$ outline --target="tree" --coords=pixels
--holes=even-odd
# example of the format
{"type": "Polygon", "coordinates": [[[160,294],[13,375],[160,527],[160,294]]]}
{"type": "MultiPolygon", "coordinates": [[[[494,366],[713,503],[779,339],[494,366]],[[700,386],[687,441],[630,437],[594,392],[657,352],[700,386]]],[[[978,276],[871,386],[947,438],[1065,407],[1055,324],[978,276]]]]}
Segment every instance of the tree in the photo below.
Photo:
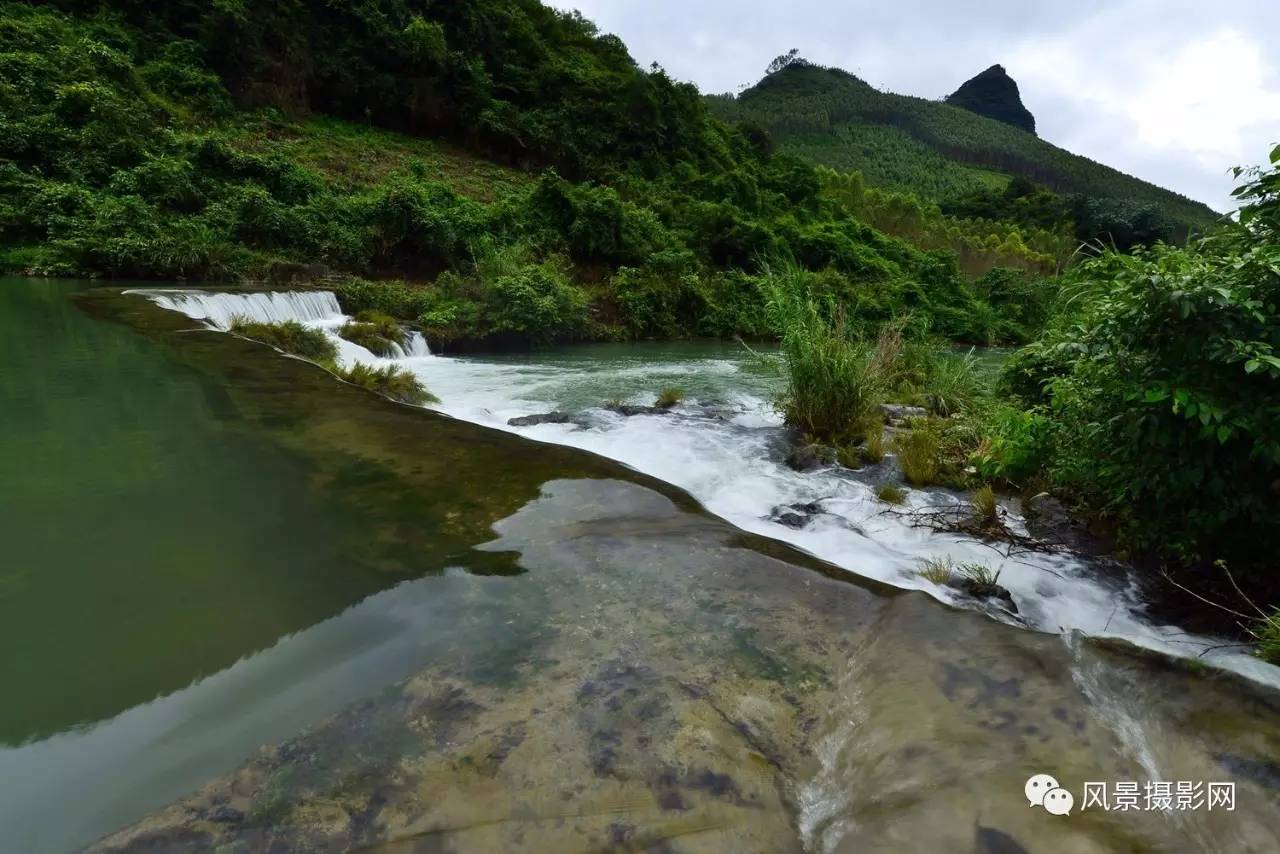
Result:
{"type": "Polygon", "coordinates": [[[766,75],[771,75],[792,66],[806,66],[810,64],[809,62],[799,55],[798,48],[793,48],[786,53],[775,58],[769,65],[766,70],[766,75]]]}

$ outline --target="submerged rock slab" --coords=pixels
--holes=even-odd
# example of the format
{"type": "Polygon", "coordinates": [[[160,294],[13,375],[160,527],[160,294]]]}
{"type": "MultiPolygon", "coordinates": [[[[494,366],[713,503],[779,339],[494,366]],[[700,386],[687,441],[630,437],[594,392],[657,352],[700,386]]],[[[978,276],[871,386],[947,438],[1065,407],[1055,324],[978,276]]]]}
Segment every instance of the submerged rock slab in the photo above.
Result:
{"type": "MultiPolygon", "coordinates": [[[[363,701],[312,732],[270,749],[197,794],[99,843],[99,852],[244,845],[253,850],[340,850],[363,847],[580,851],[663,847],[671,851],[971,850],[978,815],[985,839],[1033,839],[1053,850],[1106,850],[1127,840],[1176,849],[1182,832],[1157,815],[1084,813],[1062,822],[1027,807],[1020,785],[1035,769],[1050,768],[1063,780],[1142,778],[1144,771],[1113,724],[1118,713],[1161,737],[1151,747],[1173,775],[1210,778],[1221,773],[1219,755],[1256,763],[1280,750],[1280,722],[1256,716],[1248,691],[1233,683],[1192,691],[1198,676],[1081,643],[1069,651],[1059,639],[1003,627],[913,594],[881,596],[765,554],[712,518],[686,512],[655,491],[618,481],[594,479],[549,482],[540,497],[495,526],[497,537],[483,551],[516,553],[528,573],[477,593],[494,625],[519,624],[495,646],[442,648],[439,661],[382,695],[363,701]]],[[[1258,784],[1242,776],[1250,810],[1196,816],[1202,834],[1221,833],[1242,851],[1280,840],[1275,808],[1258,784]]]]}

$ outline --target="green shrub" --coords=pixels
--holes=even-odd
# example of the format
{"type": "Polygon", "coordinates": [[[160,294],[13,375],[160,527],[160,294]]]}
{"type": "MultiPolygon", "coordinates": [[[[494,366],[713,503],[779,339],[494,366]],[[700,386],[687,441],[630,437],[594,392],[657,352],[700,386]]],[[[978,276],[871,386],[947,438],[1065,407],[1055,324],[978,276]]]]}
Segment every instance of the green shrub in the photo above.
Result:
{"type": "Polygon", "coordinates": [[[285,321],[277,323],[257,323],[242,317],[237,317],[232,320],[230,331],[234,333],[266,344],[284,352],[330,367],[338,355],[336,345],[320,330],[306,327],[296,321],[285,321]]]}
{"type": "Polygon", "coordinates": [[[586,295],[581,289],[571,283],[565,270],[552,260],[496,279],[484,292],[487,326],[492,333],[513,335],[535,344],[546,344],[581,333],[586,321],[586,295]]]}
{"type": "Polygon", "coordinates": [[[439,402],[411,372],[394,365],[375,367],[358,362],[349,368],[339,372],[339,376],[345,381],[399,402],[417,406],[421,406],[439,402]]]}
{"type": "Polygon", "coordinates": [[[652,256],[639,268],[623,267],[618,270],[611,283],[618,306],[620,320],[635,336],[669,336],[685,334],[694,327],[706,309],[706,301],[691,252],[668,252],[652,256]]]}
{"type": "Polygon", "coordinates": [[[1068,306],[1035,348],[1057,364],[1048,388],[1055,424],[1050,471],[1055,481],[1118,522],[1123,545],[1181,563],[1202,565],[1224,558],[1255,580],[1274,584],[1272,543],[1280,541],[1280,508],[1275,485],[1280,482],[1280,234],[1264,225],[1269,211],[1280,207],[1280,150],[1275,150],[1273,168],[1258,180],[1273,182],[1240,215],[1251,224],[1230,226],[1183,249],[1161,246],[1129,255],[1108,251],[1076,268],[1067,279],[1068,306]]]}
{"type": "Polygon", "coordinates": [[[1002,481],[1020,486],[1026,484],[1049,463],[1052,454],[1053,424],[1048,417],[1038,411],[1022,411],[1006,404],[997,404],[979,416],[979,430],[982,436],[981,442],[969,457],[969,461],[983,478],[1002,481]]]}

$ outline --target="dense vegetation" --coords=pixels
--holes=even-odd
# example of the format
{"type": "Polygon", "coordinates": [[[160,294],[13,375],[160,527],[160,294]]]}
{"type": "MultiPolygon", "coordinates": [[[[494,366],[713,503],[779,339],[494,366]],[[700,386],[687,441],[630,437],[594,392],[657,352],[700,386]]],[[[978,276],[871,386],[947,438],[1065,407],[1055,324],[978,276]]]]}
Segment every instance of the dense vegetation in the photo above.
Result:
{"type": "Polygon", "coordinates": [[[1256,589],[1280,590],[1274,571],[1274,544],[1280,541],[1280,147],[1275,148],[1268,171],[1255,172],[1237,193],[1245,202],[1238,224],[1181,248],[1159,246],[1129,255],[1109,250],[1072,271],[1065,280],[1061,303],[1040,339],[1019,354],[1008,369],[1007,381],[1014,394],[1046,425],[1039,452],[1048,475],[1097,514],[1113,520],[1125,545],[1182,566],[1208,567],[1220,559],[1256,589]]]}
{"type": "Polygon", "coordinates": [[[737,97],[719,96],[709,99],[718,114],[730,120],[753,122],[768,130],[779,145],[810,160],[842,171],[859,170],[872,185],[900,192],[914,192],[939,202],[983,190],[1001,190],[1011,177],[1021,177],[1062,194],[1123,203],[1150,211],[1173,224],[1178,233],[1210,226],[1217,217],[1207,207],[1051,145],[1022,130],[945,103],[881,92],[842,70],[822,68],[800,60],[787,63],[737,97]]]}
{"type": "Polygon", "coordinates": [[[825,192],[819,172],[791,157],[772,153],[766,137],[716,121],[692,88],[635,67],[616,39],[599,36],[588,22],[528,0],[481,0],[447,5],[395,0],[357,4],[182,1],[156,10],[128,0],[64,3],[0,5],[0,263],[8,269],[47,274],[164,278],[311,278],[334,271],[350,278],[339,290],[347,305],[418,322],[439,342],[534,343],[582,338],[696,334],[775,335],[766,308],[760,259],[786,256],[800,264],[827,298],[856,304],[868,325],[910,311],[948,337],[985,341],[1027,338],[1033,328],[1001,321],[991,302],[1016,285],[1006,278],[972,284],[960,273],[950,240],[934,240],[935,251],[921,251],[865,224],[852,200],[825,192]],[[466,151],[399,132],[444,136],[466,151]]]}

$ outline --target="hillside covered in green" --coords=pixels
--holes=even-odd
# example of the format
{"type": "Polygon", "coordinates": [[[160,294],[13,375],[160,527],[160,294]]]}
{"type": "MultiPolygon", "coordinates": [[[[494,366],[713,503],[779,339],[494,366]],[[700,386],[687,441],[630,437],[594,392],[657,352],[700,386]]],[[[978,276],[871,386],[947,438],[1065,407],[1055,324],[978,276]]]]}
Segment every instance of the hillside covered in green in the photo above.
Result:
{"type": "Polygon", "coordinates": [[[1220,216],[1204,205],[1055,146],[1018,127],[976,113],[948,103],[882,92],[843,70],[820,67],[795,57],[738,96],[713,96],[709,100],[717,114],[728,120],[754,123],[767,130],[782,150],[840,171],[859,171],[869,186],[914,195],[947,208],[956,201],[977,196],[1000,196],[1014,178],[1038,185],[1061,197],[1079,239],[1113,239],[1120,244],[1148,242],[1150,237],[1184,239],[1188,231],[1209,228],[1220,216]],[[1138,233],[1131,242],[1126,233],[1136,220],[1138,233]]]}
{"type": "Polygon", "coordinates": [[[160,7],[130,0],[64,0],[46,5],[0,4],[0,264],[5,270],[50,275],[178,279],[347,280],[340,290],[351,308],[376,309],[418,323],[437,341],[519,345],[549,341],[676,335],[773,336],[760,276],[767,261],[784,258],[801,265],[817,298],[858,308],[859,322],[870,326],[902,313],[950,338],[979,341],[1022,340],[1032,328],[1002,319],[999,303],[1037,304],[1047,288],[1015,275],[971,282],[948,250],[923,251],[867,225],[814,167],[772,149],[767,139],[714,118],[696,88],[637,67],[616,37],[600,36],[589,22],[529,0],[381,0],[359,3],[184,0],[160,7]]]}

